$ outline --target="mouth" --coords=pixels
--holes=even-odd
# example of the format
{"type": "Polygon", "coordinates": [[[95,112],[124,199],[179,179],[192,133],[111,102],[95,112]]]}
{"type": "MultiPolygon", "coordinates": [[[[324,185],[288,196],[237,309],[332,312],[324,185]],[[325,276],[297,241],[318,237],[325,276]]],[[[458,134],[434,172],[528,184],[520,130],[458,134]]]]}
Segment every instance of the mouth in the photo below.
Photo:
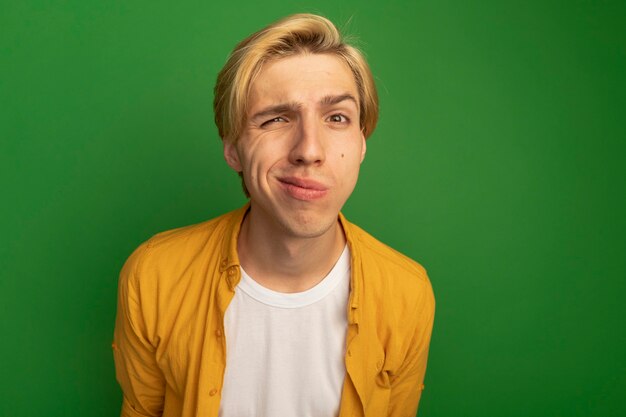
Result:
{"type": "Polygon", "coordinates": [[[292,198],[303,201],[310,201],[322,198],[328,193],[328,187],[321,183],[314,180],[304,178],[292,177],[282,177],[277,179],[278,181],[284,191],[292,198]]]}

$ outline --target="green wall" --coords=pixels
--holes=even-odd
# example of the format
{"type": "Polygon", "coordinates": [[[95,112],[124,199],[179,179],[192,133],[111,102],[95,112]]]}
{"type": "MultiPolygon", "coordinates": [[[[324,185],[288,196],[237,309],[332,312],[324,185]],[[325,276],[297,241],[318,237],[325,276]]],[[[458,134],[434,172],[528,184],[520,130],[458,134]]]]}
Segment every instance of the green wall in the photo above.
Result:
{"type": "Polygon", "coordinates": [[[622,1],[394,1],[380,2],[311,0],[294,2],[112,1],[3,1],[0,14],[0,184],[3,196],[0,211],[1,416],[116,416],[122,396],[115,380],[111,350],[118,271],[134,247],[156,232],[208,219],[243,204],[238,178],[223,162],[211,108],[213,82],[230,49],[244,36],[283,15],[303,11],[320,12],[358,36],[376,75],[381,97],[380,127],[370,139],[359,185],[344,210],[347,216],[382,240],[419,261],[428,269],[437,296],[437,313],[420,416],[456,417],[551,416],[626,416],[625,229],[626,4],[622,1]]]}

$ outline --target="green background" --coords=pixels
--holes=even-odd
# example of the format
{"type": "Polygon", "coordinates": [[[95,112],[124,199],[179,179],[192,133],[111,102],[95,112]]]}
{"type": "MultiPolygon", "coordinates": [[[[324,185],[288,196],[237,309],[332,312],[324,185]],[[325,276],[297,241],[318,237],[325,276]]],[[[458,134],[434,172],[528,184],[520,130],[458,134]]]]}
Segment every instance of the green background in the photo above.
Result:
{"type": "Polygon", "coordinates": [[[226,167],[212,117],[212,89],[216,75],[236,41],[285,14],[305,11],[322,13],[358,37],[376,75],[381,101],[381,124],[370,139],[359,185],[344,211],[349,218],[387,243],[421,262],[428,269],[437,299],[437,313],[420,416],[456,417],[461,416],[626,416],[625,231],[626,2],[620,1],[378,1],[221,2],[197,1],[74,1],[3,1],[0,14],[0,176],[3,197],[0,212],[1,416],[110,416],[118,414],[122,395],[116,383],[110,346],[115,316],[117,277],[124,260],[138,244],[156,232],[205,220],[243,204],[238,177],[226,167]]]}

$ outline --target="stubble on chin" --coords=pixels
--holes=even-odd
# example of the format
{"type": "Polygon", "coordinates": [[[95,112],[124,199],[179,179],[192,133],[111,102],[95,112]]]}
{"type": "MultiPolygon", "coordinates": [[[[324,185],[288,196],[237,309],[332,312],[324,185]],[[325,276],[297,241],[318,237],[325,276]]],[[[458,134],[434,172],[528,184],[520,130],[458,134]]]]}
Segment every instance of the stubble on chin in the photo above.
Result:
{"type": "Polygon", "coordinates": [[[295,238],[312,239],[321,237],[328,233],[332,233],[337,225],[338,223],[338,216],[327,218],[313,216],[305,213],[305,214],[296,215],[288,219],[283,219],[281,225],[287,236],[295,238]]]}

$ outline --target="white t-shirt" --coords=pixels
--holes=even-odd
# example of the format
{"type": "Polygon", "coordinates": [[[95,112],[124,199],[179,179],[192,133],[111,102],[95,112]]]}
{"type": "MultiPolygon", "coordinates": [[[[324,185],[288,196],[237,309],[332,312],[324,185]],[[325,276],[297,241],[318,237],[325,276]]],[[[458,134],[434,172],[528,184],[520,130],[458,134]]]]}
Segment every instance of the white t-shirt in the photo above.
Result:
{"type": "Polygon", "coordinates": [[[234,297],[225,313],[225,327],[227,350],[227,360],[219,416],[224,417],[332,417],[338,416],[345,371],[344,358],[350,276],[350,254],[347,246],[329,274],[313,288],[299,293],[280,293],[261,286],[242,270],[242,278],[236,289],[234,297]]]}

